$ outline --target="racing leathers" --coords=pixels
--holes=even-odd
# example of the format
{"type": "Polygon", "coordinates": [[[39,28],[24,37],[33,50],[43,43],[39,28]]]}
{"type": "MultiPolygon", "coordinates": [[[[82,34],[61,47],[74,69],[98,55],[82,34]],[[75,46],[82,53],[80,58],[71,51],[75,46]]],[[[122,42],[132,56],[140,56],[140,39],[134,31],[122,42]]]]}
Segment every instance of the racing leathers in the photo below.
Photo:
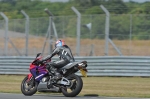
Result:
{"type": "Polygon", "coordinates": [[[75,61],[71,51],[69,47],[66,45],[64,45],[60,47],[56,47],[53,51],[52,54],[47,56],[48,57],[43,58],[42,62],[43,61],[46,61],[50,59],[57,54],[58,55],[60,60],[54,62],[50,62],[50,64],[45,67],[51,72],[55,74],[55,79],[57,80],[61,78],[61,76],[59,72],[57,72],[57,69],[54,69],[56,68],[61,68],[62,67],[66,65],[71,62],[74,62],[75,61]],[[56,67],[54,68],[53,67],[54,67],[56,67]]]}
{"type": "Polygon", "coordinates": [[[50,59],[57,54],[59,56],[60,60],[58,61],[56,61],[52,63],[54,67],[59,68],[60,68],[66,65],[71,62],[74,62],[75,61],[71,51],[69,47],[66,45],[60,47],[56,47],[53,51],[51,55],[49,55],[43,59],[45,61],[50,59]]]}

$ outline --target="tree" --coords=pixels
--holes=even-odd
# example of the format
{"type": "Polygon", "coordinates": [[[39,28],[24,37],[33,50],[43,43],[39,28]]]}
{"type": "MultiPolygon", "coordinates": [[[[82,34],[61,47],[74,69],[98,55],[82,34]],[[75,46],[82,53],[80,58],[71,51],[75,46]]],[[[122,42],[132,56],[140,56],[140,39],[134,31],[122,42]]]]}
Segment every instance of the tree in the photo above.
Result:
{"type": "Polygon", "coordinates": [[[5,3],[9,3],[14,6],[15,5],[17,1],[15,0],[0,0],[0,2],[5,3]]]}

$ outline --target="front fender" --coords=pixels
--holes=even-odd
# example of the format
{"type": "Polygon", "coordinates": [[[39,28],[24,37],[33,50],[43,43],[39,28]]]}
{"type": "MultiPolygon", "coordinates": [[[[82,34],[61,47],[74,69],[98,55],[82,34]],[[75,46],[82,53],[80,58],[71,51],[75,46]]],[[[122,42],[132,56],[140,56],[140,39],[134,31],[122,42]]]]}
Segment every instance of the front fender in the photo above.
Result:
{"type": "Polygon", "coordinates": [[[27,75],[28,79],[27,81],[30,81],[33,76],[31,73],[27,75]]]}

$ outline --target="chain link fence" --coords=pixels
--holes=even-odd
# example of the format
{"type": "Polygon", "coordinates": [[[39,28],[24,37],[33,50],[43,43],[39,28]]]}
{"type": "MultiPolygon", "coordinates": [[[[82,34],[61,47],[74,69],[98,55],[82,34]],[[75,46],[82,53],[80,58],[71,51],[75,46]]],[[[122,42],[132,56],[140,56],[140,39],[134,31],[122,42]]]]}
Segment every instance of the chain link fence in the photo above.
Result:
{"type": "MultiPolygon", "coordinates": [[[[56,40],[56,38],[54,34],[57,33],[59,39],[63,39],[68,46],[70,46],[70,47],[72,51],[75,56],[77,55],[76,49],[77,43],[77,16],[54,16],[53,19],[55,30],[53,26],[51,30],[47,29],[50,27],[50,18],[48,17],[34,18],[30,18],[29,21],[29,32],[28,37],[25,32],[26,27],[25,23],[27,19],[9,19],[8,26],[8,38],[5,37],[6,29],[6,24],[4,20],[0,20],[0,55],[2,56],[6,55],[6,51],[5,49],[6,45],[6,41],[8,41],[8,46],[7,44],[8,49],[7,54],[9,56],[25,56],[26,50],[27,47],[28,51],[28,56],[36,55],[38,53],[44,51],[44,55],[45,55],[49,54],[50,46],[50,41],[51,41],[53,45],[56,40]],[[26,41],[28,38],[28,46],[26,46],[26,41]],[[48,33],[51,32],[51,34],[47,36],[48,33]]],[[[149,56],[150,54],[150,19],[150,15],[137,15],[127,14],[115,15],[111,14],[110,17],[109,36],[110,40],[114,43],[117,49],[125,56],[149,56]]],[[[81,17],[81,21],[80,52],[80,56],[104,56],[105,54],[105,23],[106,15],[104,14],[100,14],[98,15],[82,15],[81,17]]],[[[111,56],[118,56],[119,54],[111,43],[109,43],[108,51],[108,55],[111,56]]]]}

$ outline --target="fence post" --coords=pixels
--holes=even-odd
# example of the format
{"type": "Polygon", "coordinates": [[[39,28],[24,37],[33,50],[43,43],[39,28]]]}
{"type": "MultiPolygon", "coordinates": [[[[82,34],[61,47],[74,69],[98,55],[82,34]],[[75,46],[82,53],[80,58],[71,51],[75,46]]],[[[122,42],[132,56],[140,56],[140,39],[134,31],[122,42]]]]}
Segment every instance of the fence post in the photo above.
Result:
{"type": "Polygon", "coordinates": [[[108,49],[109,37],[109,21],[110,15],[108,10],[102,5],[100,5],[100,6],[105,13],[106,13],[106,17],[105,30],[105,55],[108,55],[108,51],[109,47],[108,49]]]}
{"type": "MultiPolygon", "coordinates": [[[[52,34],[52,25],[53,15],[46,7],[45,11],[49,16],[49,25],[48,30],[50,31],[46,32],[50,34],[47,34],[47,38],[49,38],[49,44],[50,42],[49,49],[49,55],[52,51],[52,36],[51,38],[52,34]]],[[[43,51],[44,51],[44,50],[43,49],[43,51]]]]}
{"type": "MultiPolygon", "coordinates": [[[[58,37],[55,25],[53,21],[53,16],[54,16],[46,7],[45,11],[49,16],[49,23],[50,23],[48,28],[49,32],[48,30],[49,34],[50,44],[50,54],[52,51],[52,40],[53,42],[51,35],[52,37],[52,30],[54,30],[54,34],[57,41],[58,39],[58,37]]],[[[43,51],[44,53],[44,49],[43,47],[43,51]]],[[[46,40],[48,38],[47,36],[46,40]]],[[[48,37],[48,34],[47,35],[48,37]]],[[[45,42],[45,44],[46,44],[46,43],[45,42]]],[[[45,46],[44,45],[44,47],[45,47],[45,46]]]]}
{"type": "Polygon", "coordinates": [[[25,17],[26,19],[25,31],[26,37],[26,41],[25,50],[26,48],[25,56],[28,56],[28,40],[29,28],[29,17],[22,9],[21,12],[25,17]]]}
{"type": "Polygon", "coordinates": [[[46,7],[45,12],[50,16],[50,20],[52,28],[54,30],[54,34],[57,41],[58,39],[58,37],[56,29],[55,24],[53,21],[53,18],[54,16],[46,7]]]}
{"type": "Polygon", "coordinates": [[[2,12],[0,12],[0,15],[4,18],[5,22],[5,54],[7,57],[8,53],[8,22],[9,20],[6,15],[2,12]]]}
{"type": "Polygon", "coordinates": [[[132,22],[133,18],[131,17],[133,17],[131,13],[130,16],[130,54],[131,56],[132,46],[132,27],[133,23],[132,22]]]}
{"type": "Polygon", "coordinates": [[[76,53],[78,57],[80,54],[80,35],[81,21],[81,15],[79,11],[74,7],[71,7],[72,10],[76,13],[78,17],[77,22],[77,46],[76,53]]]}
{"type": "Polygon", "coordinates": [[[54,15],[46,8],[45,11],[50,17],[52,29],[54,30],[54,34],[56,39],[58,40],[58,37],[56,29],[55,24],[53,21],[53,19],[54,15]]]}

